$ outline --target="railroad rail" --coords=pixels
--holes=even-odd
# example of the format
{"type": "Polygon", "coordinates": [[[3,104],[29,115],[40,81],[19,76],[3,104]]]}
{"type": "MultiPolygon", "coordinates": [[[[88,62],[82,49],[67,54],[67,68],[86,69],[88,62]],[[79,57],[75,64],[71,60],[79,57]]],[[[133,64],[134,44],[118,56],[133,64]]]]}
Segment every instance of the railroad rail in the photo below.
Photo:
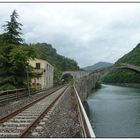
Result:
{"type": "Polygon", "coordinates": [[[32,133],[34,129],[39,125],[37,124],[44,124],[44,122],[47,118],[47,114],[63,94],[65,94],[65,93],[69,87],[68,86],[64,86],[51,93],[42,97],[31,103],[23,107],[0,119],[0,135],[1,139],[3,137],[9,138],[8,137],[12,138],[13,137],[28,137],[28,135],[32,133]]]}
{"type": "Polygon", "coordinates": [[[95,134],[94,133],[91,125],[86,113],[81,101],[81,100],[76,89],[74,85],[73,84],[73,89],[74,91],[77,104],[78,108],[78,118],[82,129],[81,130],[82,137],[89,138],[95,138],[95,134]]]}

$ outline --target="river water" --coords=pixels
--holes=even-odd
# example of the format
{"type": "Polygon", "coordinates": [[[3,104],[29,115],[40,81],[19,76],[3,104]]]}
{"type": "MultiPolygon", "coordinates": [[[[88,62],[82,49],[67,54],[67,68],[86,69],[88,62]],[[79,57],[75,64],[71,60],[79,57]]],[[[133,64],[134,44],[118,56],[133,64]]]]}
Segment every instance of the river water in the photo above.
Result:
{"type": "Polygon", "coordinates": [[[91,124],[95,133],[96,137],[140,137],[140,89],[124,87],[107,85],[102,85],[102,88],[91,94],[90,95],[87,100],[89,105],[89,118],[91,122],[91,124]]]}

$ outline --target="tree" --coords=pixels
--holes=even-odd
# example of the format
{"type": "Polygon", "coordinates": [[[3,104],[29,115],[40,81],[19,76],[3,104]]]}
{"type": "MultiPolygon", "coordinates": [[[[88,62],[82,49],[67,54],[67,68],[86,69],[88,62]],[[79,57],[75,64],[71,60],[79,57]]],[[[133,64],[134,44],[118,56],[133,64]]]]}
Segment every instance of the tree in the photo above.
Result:
{"type": "Polygon", "coordinates": [[[11,15],[10,17],[10,21],[6,21],[7,24],[3,25],[4,29],[4,31],[6,31],[3,36],[4,41],[9,44],[12,44],[19,45],[23,43],[23,39],[21,37],[22,33],[21,32],[22,29],[21,28],[22,24],[18,22],[17,23],[18,15],[16,11],[17,10],[14,10],[11,15]]]}
{"type": "Polygon", "coordinates": [[[15,49],[12,49],[9,55],[10,59],[10,63],[12,64],[11,68],[8,69],[12,72],[12,73],[14,81],[13,85],[17,88],[18,87],[27,87],[28,82],[27,79],[27,72],[29,75],[29,81],[33,76],[33,72],[32,74],[33,69],[29,64],[28,62],[29,58],[34,58],[35,56],[35,51],[31,46],[25,45],[27,46],[18,47],[20,46],[13,48],[15,49]]]}
{"type": "Polygon", "coordinates": [[[32,71],[33,71],[32,67],[29,65],[28,61],[30,58],[34,58],[36,55],[35,49],[33,47],[26,45],[25,47],[24,45],[20,46],[14,46],[14,49],[12,45],[7,45],[3,46],[0,46],[0,81],[0,90],[14,89],[17,88],[27,87],[27,71],[29,74],[29,82],[33,75],[32,71]]]}
{"type": "Polygon", "coordinates": [[[19,27],[23,24],[18,23],[16,20],[18,17],[18,15],[16,11],[14,10],[11,16],[11,17],[10,21],[7,21],[7,24],[3,26],[5,29],[6,33],[0,35],[0,90],[14,89],[15,88],[27,87],[27,71],[29,74],[29,76],[31,80],[32,72],[32,68],[29,64],[28,61],[30,58],[34,58],[36,54],[35,51],[35,50],[33,47],[26,44],[22,44],[23,39],[20,37],[21,33],[21,28],[19,27]]]}

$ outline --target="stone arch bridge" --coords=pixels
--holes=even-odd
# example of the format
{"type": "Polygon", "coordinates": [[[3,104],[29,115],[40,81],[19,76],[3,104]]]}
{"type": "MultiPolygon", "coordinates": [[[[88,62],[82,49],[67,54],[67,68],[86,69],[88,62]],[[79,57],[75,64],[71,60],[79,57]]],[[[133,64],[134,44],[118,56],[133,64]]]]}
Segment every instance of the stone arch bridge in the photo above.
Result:
{"type": "Polygon", "coordinates": [[[137,72],[140,73],[140,66],[137,66],[125,63],[121,63],[123,64],[116,64],[110,67],[98,69],[92,72],[80,71],[66,71],[62,73],[61,79],[63,79],[63,77],[67,75],[71,75],[73,78],[75,82],[75,85],[76,87],[80,97],[83,102],[85,101],[89,93],[90,93],[92,88],[95,88],[96,83],[99,79],[102,73],[103,73],[114,70],[115,69],[129,69],[137,72]]]}

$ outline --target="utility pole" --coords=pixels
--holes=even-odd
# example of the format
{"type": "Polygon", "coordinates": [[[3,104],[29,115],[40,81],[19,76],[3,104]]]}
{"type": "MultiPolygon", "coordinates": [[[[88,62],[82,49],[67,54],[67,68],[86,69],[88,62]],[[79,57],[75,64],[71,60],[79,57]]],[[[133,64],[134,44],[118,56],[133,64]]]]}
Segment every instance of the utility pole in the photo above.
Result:
{"type": "Polygon", "coordinates": [[[28,93],[30,97],[30,92],[29,81],[29,77],[28,66],[27,67],[27,72],[26,70],[27,74],[27,79],[28,89],[28,93]]]}

